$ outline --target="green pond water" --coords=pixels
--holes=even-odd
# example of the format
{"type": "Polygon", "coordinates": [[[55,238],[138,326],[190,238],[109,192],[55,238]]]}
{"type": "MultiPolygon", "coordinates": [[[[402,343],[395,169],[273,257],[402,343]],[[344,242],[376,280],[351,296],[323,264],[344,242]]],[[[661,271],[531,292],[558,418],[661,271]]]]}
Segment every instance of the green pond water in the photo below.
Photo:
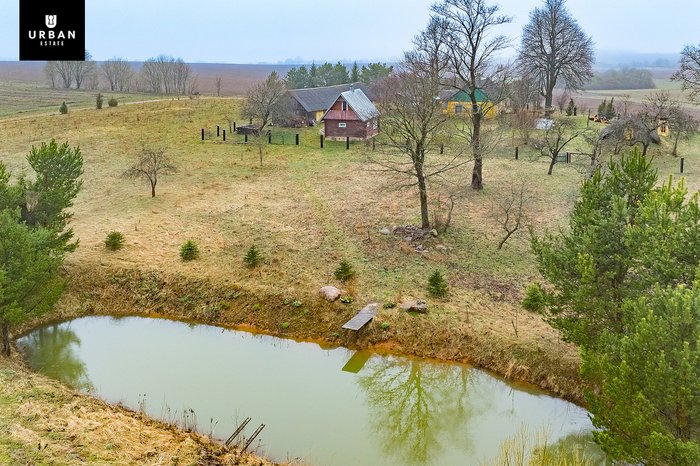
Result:
{"type": "Polygon", "coordinates": [[[545,428],[552,443],[588,442],[592,427],[585,410],[547,394],[508,383],[488,373],[466,365],[351,351],[345,348],[325,349],[317,345],[224,329],[160,319],[133,317],[89,317],[40,328],[17,341],[32,368],[84,391],[164,420],[193,423],[193,411],[199,431],[225,440],[245,417],[253,418],[242,434],[247,437],[263,422],[266,427],[250,448],[274,460],[300,459],[310,465],[485,465],[499,453],[501,442],[525,427],[532,432],[545,428]]]}

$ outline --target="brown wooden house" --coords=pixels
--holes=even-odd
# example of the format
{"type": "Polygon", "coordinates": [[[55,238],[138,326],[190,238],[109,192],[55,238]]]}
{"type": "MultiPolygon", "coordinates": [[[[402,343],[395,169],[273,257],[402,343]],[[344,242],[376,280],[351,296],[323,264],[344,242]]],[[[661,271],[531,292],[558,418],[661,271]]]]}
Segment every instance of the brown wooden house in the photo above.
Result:
{"type": "Polygon", "coordinates": [[[379,111],[361,89],[353,89],[341,93],[323,116],[325,137],[332,140],[337,139],[365,140],[372,138],[378,134],[378,125],[379,111]]]}
{"type": "Polygon", "coordinates": [[[373,97],[369,88],[361,83],[350,83],[338,85],[312,88],[288,90],[287,94],[292,100],[292,108],[296,117],[303,118],[306,123],[310,125],[314,125],[320,122],[325,113],[337,99],[339,94],[346,91],[354,89],[360,89],[371,99],[373,97]]]}

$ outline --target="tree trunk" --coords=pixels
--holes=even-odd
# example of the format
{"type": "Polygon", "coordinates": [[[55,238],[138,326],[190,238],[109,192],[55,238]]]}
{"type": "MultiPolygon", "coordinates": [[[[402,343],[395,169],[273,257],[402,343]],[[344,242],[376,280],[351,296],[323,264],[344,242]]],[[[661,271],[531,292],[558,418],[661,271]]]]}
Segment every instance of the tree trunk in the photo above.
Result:
{"type": "Polygon", "coordinates": [[[157,181],[153,181],[151,184],[151,195],[153,199],[156,195],[156,185],[157,181]]]}
{"type": "Polygon", "coordinates": [[[428,204],[427,187],[425,181],[424,175],[421,166],[416,167],[416,173],[418,180],[419,191],[420,201],[421,213],[422,229],[429,229],[430,225],[428,208],[428,204]]]}
{"type": "Polygon", "coordinates": [[[642,155],[645,156],[647,155],[647,151],[649,146],[649,144],[643,144],[643,150],[642,155]]]}
{"type": "Polygon", "coordinates": [[[9,357],[11,353],[11,348],[9,336],[9,326],[7,322],[3,322],[0,325],[0,332],[2,336],[2,354],[9,357]]]}
{"type": "Polygon", "coordinates": [[[674,143],[672,153],[673,156],[677,156],[677,147],[679,139],[679,134],[681,134],[677,131],[675,136],[674,139],[674,143]]]}
{"type": "Polygon", "coordinates": [[[547,174],[547,175],[551,175],[553,171],[553,168],[556,163],[556,155],[554,155],[551,160],[547,174]]]}
{"type": "Polygon", "coordinates": [[[482,167],[481,143],[480,139],[481,121],[482,117],[478,108],[474,104],[472,111],[473,137],[472,135],[472,151],[474,159],[474,166],[472,175],[471,186],[473,190],[480,190],[483,188],[482,167]]]}

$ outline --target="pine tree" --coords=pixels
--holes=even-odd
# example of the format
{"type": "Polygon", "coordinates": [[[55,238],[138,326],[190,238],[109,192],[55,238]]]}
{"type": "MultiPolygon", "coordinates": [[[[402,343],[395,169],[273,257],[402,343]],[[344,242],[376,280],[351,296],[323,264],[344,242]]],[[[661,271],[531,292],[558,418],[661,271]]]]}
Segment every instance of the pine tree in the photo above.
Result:
{"type": "Polygon", "coordinates": [[[581,186],[581,197],[575,204],[569,218],[570,229],[555,234],[547,233],[542,237],[533,239],[532,245],[542,274],[553,286],[536,291],[545,293],[543,316],[551,325],[562,332],[563,338],[586,348],[596,347],[605,333],[621,334],[625,330],[622,306],[624,301],[648,295],[655,285],[666,286],[680,284],[691,285],[695,277],[697,265],[700,261],[700,208],[698,204],[698,192],[689,197],[683,181],[674,185],[672,180],[657,187],[657,172],[636,147],[629,156],[623,156],[619,162],[610,162],[606,171],[599,169],[581,186]]]}
{"type": "Polygon", "coordinates": [[[568,116],[572,116],[574,112],[575,104],[573,100],[573,98],[571,98],[566,109],[566,115],[568,116]]]}
{"type": "Polygon", "coordinates": [[[614,97],[612,97],[610,102],[608,104],[606,110],[606,116],[609,120],[610,119],[614,118],[616,115],[616,110],[614,104],[614,97]]]}
{"type": "Polygon", "coordinates": [[[607,107],[608,109],[607,103],[607,99],[604,99],[599,105],[597,109],[597,115],[602,118],[606,116],[607,114],[607,107]]]}
{"type": "Polygon", "coordinates": [[[694,290],[682,286],[656,290],[652,296],[628,303],[625,307],[625,336],[614,336],[602,351],[583,353],[583,373],[599,390],[588,392],[586,396],[596,429],[593,433],[595,440],[613,460],[620,460],[626,464],[647,464],[688,466],[700,464],[700,405],[697,401],[700,395],[700,291],[696,282],[694,290]]]}
{"type": "Polygon", "coordinates": [[[193,240],[189,240],[183,244],[180,250],[180,256],[183,261],[190,261],[199,258],[199,250],[197,245],[193,240]]]}
{"type": "Polygon", "coordinates": [[[351,72],[350,82],[354,83],[358,82],[360,79],[360,73],[359,68],[357,64],[357,62],[354,62],[351,72]]]}
{"type": "Polygon", "coordinates": [[[68,107],[65,101],[64,101],[61,106],[60,105],[59,112],[62,114],[67,114],[68,112],[68,107]]]}
{"type": "Polygon", "coordinates": [[[246,253],[244,257],[244,261],[249,268],[254,268],[263,262],[263,257],[259,250],[255,244],[253,244],[246,253]]]}
{"type": "Polygon", "coordinates": [[[351,279],[355,276],[355,272],[351,264],[345,259],[343,259],[334,273],[335,278],[344,283],[351,279]]]}
{"type": "Polygon", "coordinates": [[[428,291],[431,296],[438,298],[445,298],[448,294],[448,285],[443,275],[439,270],[435,270],[430,276],[428,280],[428,291]]]}

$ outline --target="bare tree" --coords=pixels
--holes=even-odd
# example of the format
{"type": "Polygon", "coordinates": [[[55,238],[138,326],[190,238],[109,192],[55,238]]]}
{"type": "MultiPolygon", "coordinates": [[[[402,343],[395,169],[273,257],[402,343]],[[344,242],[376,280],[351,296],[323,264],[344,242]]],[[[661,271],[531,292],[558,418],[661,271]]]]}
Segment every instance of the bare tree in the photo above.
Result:
{"type": "Polygon", "coordinates": [[[96,65],[90,53],[86,51],[84,61],[72,61],[73,77],[75,81],[77,90],[83,86],[83,83],[88,83],[93,75],[96,74],[96,65]]]}
{"type": "Polygon", "coordinates": [[[222,78],[221,76],[217,76],[216,78],[215,76],[215,86],[217,98],[221,96],[222,78]]]}
{"type": "Polygon", "coordinates": [[[62,84],[65,89],[68,89],[72,86],[74,69],[73,65],[71,61],[54,61],[54,67],[57,74],[61,79],[62,84]]]}
{"type": "Polygon", "coordinates": [[[581,135],[584,130],[578,128],[574,120],[568,119],[557,119],[551,121],[544,131],[544,135],[540,143],[540,151],[541,155],[549,159],[550,162],[547,174],[551,176],[555,164],[557,163],[557,159],[560,154],[569,143],[581,135]]]}
{"type": "Polygon", "coordinates": [[[101,70],[108,84],[111,91],[117,91],[121,92],[128,91],[130,88],[134,73],[130,64],[123,58],[114,57],[102,63],[101,70]]]}
{"type": "Polygon", "coordinates": [[[170,56],[161,55],[145,61],[141,70],[141,82],[149,92],[161,94],[167,94],[184,95],[194,93],[196,86],[196,78],[193,74],[192,68],[180,58],[176,59],[170,56]]]}
{"type": "Polygon", "coordinates": [[[151,188],[151,196],[156,197],[156,188],[159,176],[175,173],[178,170],[165,153],[165,148],[153,148],[144,146],[135,163],[121,175],[124,177],[132,179],[145,178],[149,181],[151,188]]]}
{"type": "Polygon", "coordinates": [[[509,40],[503,35],[493,35],[494,29],[504,24],[511,22],[512,18],[499,14],[499,5],[488,5],[485,0],[444,0],[432,6],[432,11],[444,24],[448,32],[445,50],[449,64],[449,69],[452,79],[448,79],[445,83],[456,89],[464,91],[469,96],[471,103],[471,121],[469,138],[474,165],[471,182],[472,189],[483,189],[483,176],[482,172],[484,151],[481,134],[482,121],[492,106],[506,97],[506,68],[496,64],[494,60],[497,53],[507,47],[509,40]],[[487,100],[480,99],[477,94],[488,84],[490,88],[487,100]]]}
{"type": "Polygon", "coordinates": [[[378,89],[379,95],[379,104],[383,115],[381,128],[388,148],[380,155],[369,160],[381,167],[380,170],[392,172],[412,180],[407,183],[399,184],[399,188],[418,188],[422,228],[430,229],[430,222],[428,196],[428,180],[434,177],[438,177],[468,162],[457,155],[440,159],[428,156],[436,150],[436,139],[440,137],[448,118],[443,112],[436,98],[440,87],[438,77],[432,73],[430,65],[413,66],[417,55],[413,54],[410,62],[404,62],[395,73],[384,79],[378,89]]]}
{"type": "Polygon", "coordinates": [[[52,88],[56,88],[56,82],[58,78],[58,73],[56,67],[56,61],[47,61],[43,69],[44,73],[46,76],[49,84],[52,88]]]}
{"type": "Polygon", "coordinates": [[[491,210],[493,219],[497,221],[506,234],[500,241],[497,249],[501,250],[510,237],[515,233],[522,228],[527,220],[527,207],[531,198],[528,192],[526,181],[524,178],[517,182],[512,181],[508,192],[497,199],[494,206],[491,210]]]}
{"type": "Polygon", "coordinates": [[[672,133],[673,145],[672,155],[677,156],[678,154],[677,148],[680,139],[689,140],[698,130],[698,121],[680,106],[675,107],[670,109],[668,123],[672,133]]]}
{"type": "Polygon", "coordinates": [[[672,79],[681,82],[682,90],[689,90],[691,100],[696,100],[700,94],[700,45],[696,46],[692,45],[686,45],[681,53],[680,65],[680,69],[673,75],[672,79]]]}
{"type": "Polygon", "coordinates": [[[285,82],[280,79],[278,73],[273,71],[264,81],[258,83],[248,91],[243,111],[245,117],[257,120],[258,124],[258,131],[261,132],[270,124],[286,92],[285,82]]]}
{"type": "Polygon", "coordinates": [[[286,86],[284,82],[274,70],[264,81],[258,83],[249,90],[247,94],[243,109],[243,116],[257,121],[257,130],[253,141],[257,146],[260,159],[260,164],[262,167],[264,149],[265,145],[263,139],[266,134],[264,130],[269,125],[284,105],[284,97],[286,93],[286,86]]]}
{"type": "Polygon", "coordinates": [[[556,104],[559,111],[560,115],[564,113],[564,111],[568,104],[571,97],[570,96],[568,92],[564,91],[564,92],[559,93],[556,99],[556,104]]]}
{"type": "Polygon", "coordinates": [[[521,109],[511,116],[511,125],[512,129],[518,132],[522,143],[528,145],[531,140],[531,135],[535,128],[537,118],[533,112],[523,109],[521,109]]]}
{"type": "Polygon", "coordinates": [[[539,104],[539,92],[537,83],[528,76],[523,76],[513,80],[508,85],[508,98],[512,109],[515,113],[525,110],[535,109],[539,104]]]}
{"type": "Polygon", "coordinates": [[[592,67],[594,60],[593,41],[585,33],[566,8],[565,0],[544,0],[544,5],[531,11],[529,21],[523,30],[518,59],[519,66],[523,74],[530,76],[539,83],[541,95],[545,98],[545,116],[551,116],[552,112],[553,92],[558,80],[562,77],[568,90],[578,90],[593,76],[592,67]]]}

